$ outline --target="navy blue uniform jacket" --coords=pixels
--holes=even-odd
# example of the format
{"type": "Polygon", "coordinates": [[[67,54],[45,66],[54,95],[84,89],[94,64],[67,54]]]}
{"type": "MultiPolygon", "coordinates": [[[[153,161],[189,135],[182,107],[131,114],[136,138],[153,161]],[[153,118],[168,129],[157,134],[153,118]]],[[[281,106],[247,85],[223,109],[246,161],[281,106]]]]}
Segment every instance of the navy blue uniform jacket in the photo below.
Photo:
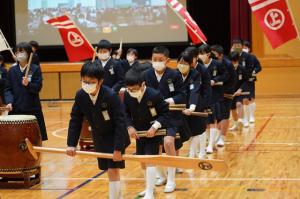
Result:
{"type": "Polygon", "coordinates": [[[101,86],[95,106],[92,102],[88,94],[81,89],[77,92],[74,104],[72,108],[71,117],[69,125],[67,144],[69,146],[77,146],[81,131],[83,119],[84,116],[88,121],[92,129],[92,133],[95,146],[96,150],[102,147],[98,145],[104,140],[108,143],[111,143],[111,147],[115,150],[122,151],[130,144],[130,142],[125,123],[125,116],[124,109],[118,96],[113,90],[106,86],[101,86]],[[104,116],[108,114],[109,119],[104,116]]]}
{"type": "Polygon", "coordinates": [[[152,125],[154,121],[158,121],[162,125],[162,129],[168,127],[168,117],[169,112],[168,107],[168,103],[164,101],[159,91],[149,87],[146,87],[144,94],[140,102],[135,98],[131,97],[128,92],[125,92],[124,101],[126,113],[126,123],[127,127],[131,126],[138,130],[149,130],[152,125]]]}
{"type": "MultiPolygon", "coordinates": [[[[211,62],[207,68],[208,71],[212,80],[213,80],[216,82],[226,82],[228,79],[228,73],[224,65],[213,59],[212,58],[211,62]]],[[[216,86],[212,86],[212,93],[211,104],[213,104],[223,99],[224,92],[224,88],[223,86],[215,85],[216,86]]]]}
{"type": "Polygon", "coordinates": [[[110,58],[106,64],[105,66],[102,66],[102,64],[100,60],[98,60],[102,67],[104,67],[104,68],[105,72],[103,85],[105,85],[111,88],[115,91],[118,92],[124,85],[124,78],[125,74],[123,69],[120,63],[117,61],[111,58],[110,58]]]}
{"type": "MultiPolygon", "coordinates": [[[[159,83],[155,74],[155,69],[151,68],[144,72],[144,78],[147,86],[148,86],[155,89],[160,91],[160,92],[164,98],[164,100],[168,98],[173,98],[175,104],[186,104],[186,96],[185,98],[186,93],[185,93],[183,85],[183,81],[181,75],[178,71],[172,69],[166,68],[166,69],[159,83]]],[[[174,127],[182,126],[183,124],[182,119],[182,115],[177,113],[173,111],[174,112],[171,112],[172,121],[171,122],[174,127]]]]}

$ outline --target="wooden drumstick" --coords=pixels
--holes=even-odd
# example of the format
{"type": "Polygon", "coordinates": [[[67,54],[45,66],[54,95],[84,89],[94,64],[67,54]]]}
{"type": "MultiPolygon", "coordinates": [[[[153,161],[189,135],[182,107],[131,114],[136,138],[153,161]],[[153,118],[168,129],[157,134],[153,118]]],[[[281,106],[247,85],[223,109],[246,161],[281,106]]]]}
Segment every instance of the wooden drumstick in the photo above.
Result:
{"type": "MultiPolygon", "coordinates": [[[[232,99],[236,96],[238,95],[230,94],[224,94],[224,97],[231,99],[232,99]]],[[[242,92],[240,96],[246,95],[250,95],[250,92],[242,92]]]]}
{"type": "Polygon", "coordinates": [[[92,57],[92,62],[94,62],[96,58],[98,47],[95,47],[94,50],[93,59],[92,57]]]}
{"type": "MultiPolygon", "coordinates": [[[[159,132],[158,130],[155,134],[155,136],[166,136],[167,135],[166,130],[162,131],[159,132]]],[[[139,133],[140,131],[138,133],[139,138],[140,137],[147,137],[147,134],[143,132],[144,133],[139,133]]],[[[178,132],[175,137],[175,139],[180,139],[180,136],[178,132]]]]}
{"type": "Polygon", "coordinates": [[[26,70],[25,74],[25,78],[28,78],[28,74],[31,66],[33,55],[33,53],[31,53],[29,59],[26,70]]]}
{"type": "MultiPolygon", "coordinates": [[[[191,112],[191,115],[195,116],[204,117],[208,117],[209,114],[213,114],[210,112],[191,112]]],[[[172,108],[172,107],[168,109],[171,111],[182,111],[186,109],[187,108],[172,108]]]]}
{"type": "MultiPolygon", "coordinates": [[[[122,156],[123,160],[135,161],[146,164],[151,164],[169,167],[192,169],[211,170],[224,171],[228,168],[224,160],[211,159],[207,159],[203,160],[196,158],[192,158],[177,156],[155,155],[134,155],[124,154],[122,156]]],[[[32,145],[28,138],[26,138],[25,141],[27,145],[27,149],[37,161],[38,155],[37,157],[37,152],[42,153],[66,154],[66,149],[52,148],[32,146],[32,145]]],[[[113,154],[105,153],[94,152],[76,151],[76,155],[88,157],[98,158],[113,159],[113,154]]]]}
{"type": "Polygon", "coordinates": [[[217,82],[213,85],[219,86],[223,86],[223,82],[217,82]]]}
{"type": "Polygon", "coordinates": [[[170,103],[169,108],[186,108],[186,104],[171,104],[170,103]]]}

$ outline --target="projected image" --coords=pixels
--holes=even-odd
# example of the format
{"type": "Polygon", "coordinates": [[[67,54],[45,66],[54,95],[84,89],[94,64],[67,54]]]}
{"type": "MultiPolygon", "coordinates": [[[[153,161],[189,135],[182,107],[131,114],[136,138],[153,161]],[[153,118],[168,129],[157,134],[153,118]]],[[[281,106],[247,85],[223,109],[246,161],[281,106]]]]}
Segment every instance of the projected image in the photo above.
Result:
{"type": "Polygon", "coordinates": [[[106,33],[116,31],[121,27],[157,25],[162,24],[166,21],[167,13],[166,4],[165,0],[153,0],[155,1],[147,0],[43,0],[39,1],[33,0],[28,0],[29,20],[28,29],[31,33],[38,32],[47,25],[46,21],[51,18],[58,16],[62,13],[68,13],[76,24],[86,28],[94,28],[98,31],[106,33]]]}
{"type": "Polygon", "coordinates": [[[57,30],[45,22],[49,19],[63,15],[67,13],[69,16],[86,36],[91,43],[97,43],[100,39],[104,38],[109,40],[113,43],[118,43],[122,37],[124,43],[172,42],[178,42],[187,41],[187,35],[185,25],[168,6],[165,0],[38,0],[15,0],[16,25],[17,35],[16,33],[17,41],[24,41],[37,40],[43,45],[61,45],[61,41],[57,30]]]}

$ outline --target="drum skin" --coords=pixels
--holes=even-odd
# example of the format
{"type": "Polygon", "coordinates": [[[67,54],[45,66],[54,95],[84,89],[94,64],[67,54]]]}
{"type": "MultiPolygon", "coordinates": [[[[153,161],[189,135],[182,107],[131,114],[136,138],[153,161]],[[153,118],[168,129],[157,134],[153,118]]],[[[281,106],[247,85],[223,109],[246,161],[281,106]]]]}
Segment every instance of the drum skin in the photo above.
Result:
{"type": "Polygon", "coordinates": [[[33,146],[41,146],[42,142],[39,127],[37,121],[34,116],[12,115],[7,116],[0,116],[0,121],[0,172],[14,172],[30,170],[34,169],[40,166],[40,156],[38,153],[38,160],[35,160],[27,149],[25,142],[25,138],[28,138],[33,146]]]}

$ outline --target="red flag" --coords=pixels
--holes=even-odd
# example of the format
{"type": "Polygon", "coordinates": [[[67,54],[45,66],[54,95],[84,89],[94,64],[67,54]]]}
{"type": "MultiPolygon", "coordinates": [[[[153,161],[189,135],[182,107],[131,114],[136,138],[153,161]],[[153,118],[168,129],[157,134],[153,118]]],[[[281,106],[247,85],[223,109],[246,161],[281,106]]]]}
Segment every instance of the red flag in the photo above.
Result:
{"type": "Polygon", "coordinates": [[[65,15],[59,17],[48,20],[47,23],[56,27],[59,31],[65,47],[68,57],[70,62],[73,62],[80,61],[92,58],[94,53],[94,50],[92,46],[81,32],[79,29],[69,17],[65,15]]]}
{"type": "Polygon", "coordinates": [[[173,11],[183,20],[186,25],[188,33],[194,45],[195,44],[204,43],[208,40],[207,39],[199,27],[196,23],[192,18],[188,12],[180,2],[177,1],[179,0],[167,0],[168,3],[173,11]]]}
{"type": "Polygon", "coordinates": [[[266,36],[274,49],[285,43],[297,37],[297,31],[292,19],[292,17],[288,8],[286,0],[248,0],[252,10],[260,24],[266,36]]]}

